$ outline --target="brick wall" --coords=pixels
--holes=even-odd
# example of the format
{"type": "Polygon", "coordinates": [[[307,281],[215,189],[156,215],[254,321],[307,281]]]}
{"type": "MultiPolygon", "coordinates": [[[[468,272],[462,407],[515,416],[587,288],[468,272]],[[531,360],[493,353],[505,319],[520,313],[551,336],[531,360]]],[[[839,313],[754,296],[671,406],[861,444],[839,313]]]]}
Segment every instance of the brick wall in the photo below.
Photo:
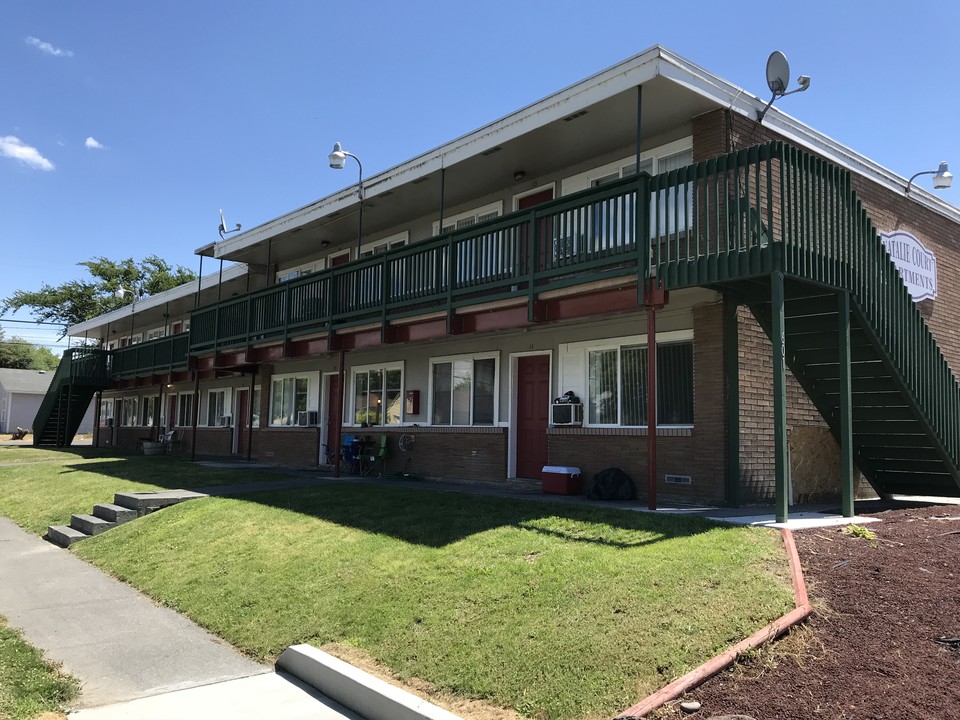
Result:
{"type": "MultiPolygon", "coordinates": [[[[724,502],[725,438],[723,340],[722,305],[714,304],[694,307],[694,429],[660,429],[657,440],[657,496],[663,500],[724,502]],[[689,475],[692,481],[691,485],[666,484],[663,477],[668,474],[689,475]]],[[[585,482],[600,470],[614,466],[619,467],[631,476],[640,495],[645,496],[647,485],[647,433],[645,429],[551,428],[548,432],[548,458],[551,465],[580,467],[585,482]]]]}
{"type": "MultiPolygon", "coordinates": [[[[878,231],[904,230],[915,235],[938,257],[938,298],[917,305],[952,368],[960,368],[960,225],[891,190],[853,173],[852,184],[878,231]]],[[[769,340],[747,309],[741,308],[738,315],[741,409],[741,490],[744,501],[769,500],[773,494],[773,426],[771,346],[769,340]]],[[[796,494],[813,498],[839,493],[839,450],[837,444],[817,411],[788,370],[787,387],[787,427],[789,438],[791,473],[796,494]],[[830,482],[824,482],[823,474],[831,475],[830,482]]],[[[743,116],[723,109],[697,117],[694,122],[694,160],[698,161],[733,150],[780,138],[775,132],[743,116]]],[[[858,495],[870,495],[872,490],[858,473],[858,495]]]]}
{"type": "MultiPolygon", "coordinates": [[[[506,483],[507,471],[507,429],[499,427],[466,428],[406,427],[401,429],[387,431],[389,456],[386,465],[386,475],[406,471],[417,476],[442,479],[506,483]],[[414,437],[412,449],[407,452],[400,451],[398,445],[399,438],[404,434],[414,437]]],[[[382,430],[370,428],[368,433],[377,443],[382,430]]]]}
{"type": "Polygon", "coordinates": [[[294,467],[317,467],[319,455],[319,427],[292,428],[263,428],[254,430],[253,435],[252,456],[264,462],[294,467]]]}

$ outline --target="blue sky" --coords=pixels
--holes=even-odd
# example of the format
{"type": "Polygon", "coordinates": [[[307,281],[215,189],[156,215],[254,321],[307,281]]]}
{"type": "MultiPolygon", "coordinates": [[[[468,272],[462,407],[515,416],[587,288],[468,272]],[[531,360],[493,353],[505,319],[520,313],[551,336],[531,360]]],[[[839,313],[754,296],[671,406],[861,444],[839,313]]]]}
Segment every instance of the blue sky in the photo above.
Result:
{"type": "MultiPolygon", "coordinates": [[[[946,159],[960,172],[957,77],[960,7],[951,3],[853,2],[687,2],[683,3],[530,1],[328,3],[304,0],[275,2],[168,0],[164,2],[4,0],[0,14],[0,297],[83,276],[76,263],[97,255],[117,259],[155,255],[197,269],[196,248],[217,239],[218,209],[223,207],[228,222],[249,228],[347,186],[355,176],[329,169],[326,158],[335,140],[360,157],[369,176],[472,130],[658,43],[753,93],[766,98],[765,61],[772,49],[785,52],[794,76],[811,75],[811,90],[777,103],[786,112],[906,177],[946,159]]],[[[8,333],[51,344],[51,335],[33,326],[0,323],[8,333]]],[[[960,205],[960,183],[942,197],[960,205]]]]}

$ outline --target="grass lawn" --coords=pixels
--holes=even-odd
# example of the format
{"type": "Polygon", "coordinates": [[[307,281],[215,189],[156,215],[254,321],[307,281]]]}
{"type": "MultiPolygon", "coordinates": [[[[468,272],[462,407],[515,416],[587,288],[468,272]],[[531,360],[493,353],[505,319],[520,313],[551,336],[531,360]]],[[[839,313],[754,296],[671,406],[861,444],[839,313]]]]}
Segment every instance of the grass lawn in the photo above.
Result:
{"type": "Polygon", "coordinates": [[[25,529],[36,534],[43,534],[49,525],[68,524],[72,513],[90,513],[95,503],[112,502],[116,491],[143,491],[178,488],[191,488],[279,479],[280,475],[261,471],[206,468],[176,457],[149,457],[134,455],[121,455],[114,451],[85,447],[54,449],[13,446],[0,446],[0,514],[11,519],[25,529]]]}
{"type": "Polygon", "coordinates": [[[58,711],[78,693],[78,685],[75,680],[62,674],[44,660],[40,652],[25,642],[19,633],[7,626],[4,618],[0,617],[0,717],[4,720],[28,720],[42,713],[58,711]]]}
{"type": "MultiPolygon", "coordinates": [[[[257,659],[272,659],[291,643],[340,643],[356,647],[405,679],[420,678],[445,691],[507,707],[536,719],[609,717],[793,607],[792,595],[779,536],[767,530],[728,527],[693,518],[345,483],[238,498],[197,500],[167,509],[76,545],[73,551],[199,622],[257,659]]],[[[65,488],[74,484],[74,474],[58,478],[65,488]]]]}

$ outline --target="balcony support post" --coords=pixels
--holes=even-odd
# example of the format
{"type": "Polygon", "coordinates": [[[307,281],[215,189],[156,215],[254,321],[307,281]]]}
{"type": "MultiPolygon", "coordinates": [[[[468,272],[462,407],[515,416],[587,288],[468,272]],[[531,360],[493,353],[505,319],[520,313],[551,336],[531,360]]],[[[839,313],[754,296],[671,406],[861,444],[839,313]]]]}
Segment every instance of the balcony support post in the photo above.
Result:
{"type": "Polygon", "coordinates": [[[850,322],[850,299],[848,291],[841,291],[838,296],[839,336],[840,410],[840,461],[842,508],[844,517],[851,517],[855,516],[854,503],[854,471],[852,405],[850,322]]]}

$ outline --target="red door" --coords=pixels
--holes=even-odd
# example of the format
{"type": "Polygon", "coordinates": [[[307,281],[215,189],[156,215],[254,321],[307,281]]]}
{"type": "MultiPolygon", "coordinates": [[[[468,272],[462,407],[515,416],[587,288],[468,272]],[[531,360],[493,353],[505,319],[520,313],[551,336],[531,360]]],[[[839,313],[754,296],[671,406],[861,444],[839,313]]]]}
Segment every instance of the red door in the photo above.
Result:
{"type": "Polygon", "coordinates": [[[516,434],[517,460],[516,476],[526,478],[539,478],[543,466],[547,464],[547,433],[549,402],[549,379],[550,359],[549,355],[518,357],[518,385],[516,434]]]}
{"type": "Polygon", "coordinates": [[[246,456],[248,447],[249,427],[250,427],[249,418],[249,390],[243,389],[237,390],[237,401],[236,416],[234,425],[238,434],[237,437],[237,455],[246,456]]]}
{"type": "Polygon", "coordinates": [[[517,201],[517,209],[520,210],[529,208],[549,201],[553,199],[553,188],[548,188],[539,192],[528,195],[521,198],[517,201]]]}
{"type": "MultiPolygon", "coordinates": [[[[545,259],[547,255],[546,250],[552,242],[552,224],[549,218],[541,218],[539,222],[539,262],[536,268],[540,270],[546,269],[545,259]]],[[[549,201],[553,199],[553,188],[549,188],[526,196],[517,200],[517,209],[521,211],[549,201]]],[[[522,240],[525,247],[531,240],[525,234],[522,240]]],[[[530,268],[523,268],[523,272],[528,272],[530,268]]]]}

